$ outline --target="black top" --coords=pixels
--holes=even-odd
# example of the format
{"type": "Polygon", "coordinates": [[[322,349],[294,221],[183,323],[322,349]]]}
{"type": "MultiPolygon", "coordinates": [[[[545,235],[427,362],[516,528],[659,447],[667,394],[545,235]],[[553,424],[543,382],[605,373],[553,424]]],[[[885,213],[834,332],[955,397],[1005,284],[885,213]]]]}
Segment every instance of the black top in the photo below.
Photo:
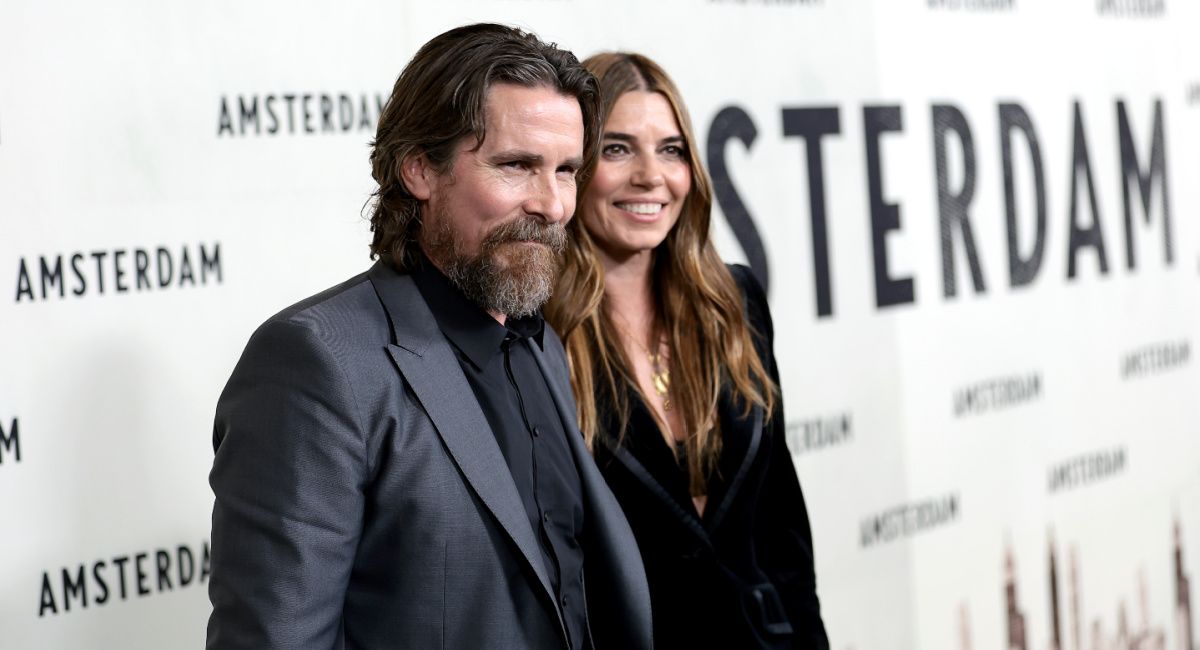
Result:
{"type": "Polygon", "coordinates": [[[461,294],[436,267],[423,258],[411,275],[441,329],[454,348],[461,367],[490,426],[511,473],[540,546],[548,576],[555,591],[572,648],[585,648],[586,616],[583,586],[583,554],[580,543],[585,525],[581,482],[566,439],[564,428],[545,379],[534,358],[531,345],[543,346],[544,321],[540,315],[507,319],[504,326],[461,294]]]}
{"type": "MultiPolygon", "coordinates": [[[[786,442],[781,399],[768,420],[760,408],[744,418],[729,389],[723,390],[718,409],[723,445],[716,469],[707,484],[707,503],[703,517],[697,514],[691,499],[685,458],[665,440],[647,406],[633,387],[625,389],[632,408],[622,447],[616,449],[619,421],[600,381],[601,444],[596,445],[596,461],[627,516],[639,544],[650,586],[656,647],[787,648],[822,649],[829,648],[816,594],[811,535],[805,503],[786,442]]],[[[745,266],[729,267],[746,298],[746,311],[757,351],[772,379],[779,382],[773,350],[773,328],[764,293],[745,266]]]]}

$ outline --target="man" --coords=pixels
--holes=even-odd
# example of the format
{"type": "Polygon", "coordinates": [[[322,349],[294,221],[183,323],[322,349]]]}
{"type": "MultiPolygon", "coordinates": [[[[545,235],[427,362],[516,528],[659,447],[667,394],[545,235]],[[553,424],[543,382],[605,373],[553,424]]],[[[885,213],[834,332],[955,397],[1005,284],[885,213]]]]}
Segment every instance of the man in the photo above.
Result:
{"type": "Polygon", "coordinates": [[[599,96],[594,80],[571,55],[514,28],[476,24],[452,30],[426,43],[401,74],[381,118],[371,160],[379,189],[372,219],[374,268],[271,317],[252,337],[218,404],[215,428],[214,494],[209,648],[409,648],[643,648],[651,645],[648,589],[632,533],[581,441],[561,342],[543,323],[538,309],[548,297],[575,204],[576,179],[595,149],[599,96]]]}

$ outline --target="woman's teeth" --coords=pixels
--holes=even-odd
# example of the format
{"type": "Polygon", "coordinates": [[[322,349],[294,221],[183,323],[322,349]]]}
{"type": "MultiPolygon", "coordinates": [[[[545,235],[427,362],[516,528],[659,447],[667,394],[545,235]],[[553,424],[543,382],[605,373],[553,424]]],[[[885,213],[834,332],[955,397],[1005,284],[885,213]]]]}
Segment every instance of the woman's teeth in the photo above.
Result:
{"type": "Polygon", "coordinates": [[[658,203],[615,203],[618,208],[637,214],[646,215],[650,215],[658,213],[662,208],[662,204],[658,203]]]}

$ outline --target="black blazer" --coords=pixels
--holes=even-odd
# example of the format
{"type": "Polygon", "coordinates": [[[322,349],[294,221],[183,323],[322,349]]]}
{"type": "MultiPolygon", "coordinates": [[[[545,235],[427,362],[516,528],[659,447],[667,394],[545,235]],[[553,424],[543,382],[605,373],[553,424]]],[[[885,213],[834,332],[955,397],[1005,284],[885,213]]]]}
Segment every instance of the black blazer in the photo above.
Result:
{"type": "MultiPolygon", "coordinates": [[[[784,648],[825,649],[829,647],[816,593],[811,534],[805,503],[786,443],[782,399],[768,420],[760,407],[743,419],[728,390],[722,394],[719,412],[724,443],[717,470],[709,481],[707,505],[702,519],[691,504],[686,468],[681,466],[636,391],[629,387],[631,414],[622,444],[617,448],[619,422],[606,395],[597,395],[603,430],[594,450],[599,467],[625,513],[637,539],[650,586],[655,644],[657,648],[784,648]]],[[[773,350],[773,327],[764,292],[745,266],[729,266],[743,293],[757,351],[770,376],[779,382],[773,350]]]]}

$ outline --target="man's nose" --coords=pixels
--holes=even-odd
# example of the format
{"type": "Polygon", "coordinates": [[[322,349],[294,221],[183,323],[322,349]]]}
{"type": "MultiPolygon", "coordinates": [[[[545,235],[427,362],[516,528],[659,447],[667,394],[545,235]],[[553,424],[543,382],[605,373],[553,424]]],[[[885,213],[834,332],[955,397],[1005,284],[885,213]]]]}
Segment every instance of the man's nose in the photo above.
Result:
{"type": "Polygon", "coordinates": [[[565,219],[568,215],[565,203],[574,199],[574,187],[567,188],[562,185],[555,174],[538,174],[531,182],[530,192],[522,207],[527,214],[539,217],[548,223],[556,223],[565,219]]]}

